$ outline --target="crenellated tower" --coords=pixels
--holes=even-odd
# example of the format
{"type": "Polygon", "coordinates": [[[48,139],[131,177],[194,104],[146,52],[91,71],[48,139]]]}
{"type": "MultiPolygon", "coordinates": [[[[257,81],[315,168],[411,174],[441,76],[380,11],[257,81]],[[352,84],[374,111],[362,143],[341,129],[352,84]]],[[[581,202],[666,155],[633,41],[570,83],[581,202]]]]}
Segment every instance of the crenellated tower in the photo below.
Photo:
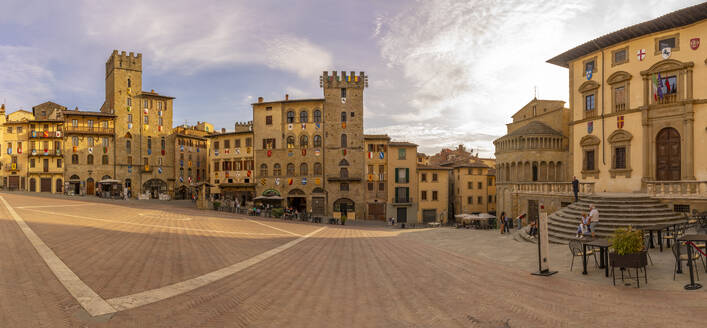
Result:
{"type": "Polygon", "coordinates": [[[132,104],[128,104],[128,98],[141,92],[142,88],[142,54],[127,53],[125,51],[119,52],[115,49],[106,62],[106,80],[105,84],[106,90],[106,98],[105,103],[101,111],[119,115],[126,110],[127,106],[132,104]]]}
{"type": "Polygon", "coordinates": [[[324,155],[327,190],[329,190],[328,207],[337,210],[343,199],[348,199],[354,202],[354,209],[346,209],[349,214],[354,210],[357,218],[363,218],[365,212],[364,187],[364,165],[363,106],[363,98],[364,90],[367,86],[367,77],[363,71],[357,75],[354,71],[349,72],[325,71],[320,78],[320,85],[323,89],[324,99],[324,155]]]}

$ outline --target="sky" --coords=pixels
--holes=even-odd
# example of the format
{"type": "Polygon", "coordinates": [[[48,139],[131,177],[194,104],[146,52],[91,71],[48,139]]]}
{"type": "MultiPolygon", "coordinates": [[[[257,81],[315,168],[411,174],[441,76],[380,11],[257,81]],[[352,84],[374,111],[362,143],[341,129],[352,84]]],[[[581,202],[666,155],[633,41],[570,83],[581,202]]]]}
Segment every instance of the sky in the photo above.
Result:
{"type": "Polygon", "coordinates": [[[369,88],[364,91],[364,132],[389,135],[395,140],[418,143],[420,151],[430,154],[462,144],[485,157],[493,157],[493,140],[505,134],[511,115],[534,98],[568,101],[568,71],[545,61],[598,36],[698,3],[692,0],[588,1],[583,0],[547,1],[516,0],[338,1],[325,0],[273,1],[186,1],[178,0],[64,1],[0,0],[0,98],[10,112],[50,101],[81,110],[99,110],[105,97],[105,63],[112,50],[143,53],[143,89],[174,97],[174,125],[207,121],[219,128],[233,129],[234,122],[252,120],[251,104],[261,96],[267,101],[284,99],[286,93],[292,98],[322,98],[319,80],[322,71],[365,71],[369,78],[369,88]]]}

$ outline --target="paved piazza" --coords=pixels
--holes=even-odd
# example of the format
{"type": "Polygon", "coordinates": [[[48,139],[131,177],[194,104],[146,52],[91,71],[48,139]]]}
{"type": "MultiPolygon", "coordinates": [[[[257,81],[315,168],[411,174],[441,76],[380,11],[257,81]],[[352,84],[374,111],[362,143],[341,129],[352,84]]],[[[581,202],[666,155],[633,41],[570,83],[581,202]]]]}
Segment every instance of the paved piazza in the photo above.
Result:
{"type": "Polygon", "coordinates": [[[207,327],[237,326],[270,327],[465,327],[666,326],[697,327],[707,319],[707,292],[688,292],[675,288],[668,290],[613,287],[594,270],[589,280],[561,274],[550,278],[531,276],[525,268],[470,249],[462,236],[476,236],[478,241],[517,243],[508,237],[500,237],[492,232],[447,229],[393,230],[386,227],[336,226],[286,222],[192,209],[189,202],[104,201],[86,198],[67,198],[1,193],[0,244],[0,320],[2,327],[207,327]]]}

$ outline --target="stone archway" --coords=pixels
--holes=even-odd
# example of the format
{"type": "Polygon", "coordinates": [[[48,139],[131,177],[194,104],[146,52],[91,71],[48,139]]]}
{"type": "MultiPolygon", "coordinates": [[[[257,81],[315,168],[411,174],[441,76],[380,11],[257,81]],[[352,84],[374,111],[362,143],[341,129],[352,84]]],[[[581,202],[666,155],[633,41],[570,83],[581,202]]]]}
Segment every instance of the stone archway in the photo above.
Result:
{"type": "Polygon", "coordinates": [[[657,135],[656,140],[656,180],[681,180],[681,152],[680,135],[678,131],[671,127],[663,128],[657,135]]]}

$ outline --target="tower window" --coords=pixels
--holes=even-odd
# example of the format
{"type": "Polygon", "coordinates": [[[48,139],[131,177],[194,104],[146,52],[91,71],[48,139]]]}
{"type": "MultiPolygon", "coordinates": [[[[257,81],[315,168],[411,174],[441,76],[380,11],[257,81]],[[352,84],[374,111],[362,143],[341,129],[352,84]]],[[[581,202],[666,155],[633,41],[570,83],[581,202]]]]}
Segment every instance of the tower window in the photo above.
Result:
{"type": "Polygon", "coordinates": [[[288,111],[287,114],[287,123],[293,123],[294,121],[295,113],[292,111],[288,111]]]}
{"type": "Polygon", "coordinates": [[[342,134],[341,137],[341,146],[342,148],[346,148],[347,146],[347,136],[346,134],[342,134]]]}
{"type": "Polygon", "coordinates": [[[341,98],[346,98],[347,96],[346,88],[341,88],[341,98]]]}
{"type": "Polygon", "coordinates": [[[130,88],[131,86],[131,80],[129,77],[127,80],[127,87],[130,88]]]}
{"type": "Polygon", "coordinates": [[[347,116],[346,112],[341,112],[341,122],[346,122],[347,120],[347,116]]]}

